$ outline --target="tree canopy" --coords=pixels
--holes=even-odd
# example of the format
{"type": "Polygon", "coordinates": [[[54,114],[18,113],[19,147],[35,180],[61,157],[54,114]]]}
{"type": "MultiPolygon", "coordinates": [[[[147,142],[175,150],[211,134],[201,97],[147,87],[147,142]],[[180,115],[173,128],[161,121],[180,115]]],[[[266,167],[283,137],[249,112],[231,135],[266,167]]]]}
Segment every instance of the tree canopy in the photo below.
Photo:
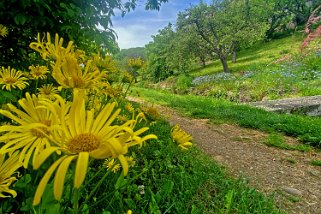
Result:
{"type": "MultiPolygon", "coordinates": [[[[99,1],[93,0],[49,0],[45,1],[39,0],[4,0],[0,2],[0,23],[9,28],[9,36],[0,40],[1,50],[0,64],[4,66],[12,64],[14,59],[15,64],[23,63],[16,59],[23,59],[28,53],[28,45],[36,36],[38,32],[49,32],[53,35],[57,33],[66,39],[75,41],[77,46],[88,51],[97,49],[114,53],[118,51],[118,46],[115,40],[116,35],[112,28],[112,23],[111,18],[115,15],[115,11],[119,10],[124,15],[131,10],[135,9],[137,0],[103,0],[99,1]]],[[[159,9],[161,4],[169,0],[146,0],[146,9],[159,9]]]]}

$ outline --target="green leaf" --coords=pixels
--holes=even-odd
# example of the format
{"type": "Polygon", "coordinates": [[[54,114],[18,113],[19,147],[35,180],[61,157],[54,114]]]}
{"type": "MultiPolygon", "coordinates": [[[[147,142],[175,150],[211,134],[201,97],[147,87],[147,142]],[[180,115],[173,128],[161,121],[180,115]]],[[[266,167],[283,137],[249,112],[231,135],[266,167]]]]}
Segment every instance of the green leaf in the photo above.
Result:
{"type": "Polygon", "coordinates": [[[19,14],[15,15],[14,19],[16,24],[19,25],[24,25],[28,18],[27,17],[27,16],[22,13],[17,13],[19,14]]]}
{"type": "Polygon", "coordinates": [[[27,187],[29,183],[30,183],[32,179],[31,180],[31,175],[29,174],[27,174],[25,175],[18,180],[15,184],[15,188],[22,190],[27,187]]]}
{"type": "Polygon", "coordinates": [[[125,179],[123,174],[121,174],[118,178],[115,185],[115,189],[117,190],[122,188],[127,185],[128,182],[127,179],[125,179]]]}

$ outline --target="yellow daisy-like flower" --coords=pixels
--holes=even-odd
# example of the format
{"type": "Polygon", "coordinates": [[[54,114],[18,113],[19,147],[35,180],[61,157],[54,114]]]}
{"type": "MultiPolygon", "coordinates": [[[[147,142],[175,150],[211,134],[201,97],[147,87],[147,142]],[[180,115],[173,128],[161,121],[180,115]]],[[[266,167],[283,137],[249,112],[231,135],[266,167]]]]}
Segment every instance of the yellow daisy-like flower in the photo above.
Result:
{"type": "Polygon", "coordinates": [[[123,90],[122,86],[118,85],[120,86],[114,86],[114,87],[110,85],[108,85],[104,88],[103,92],[105,95],[111,97],[111,98],[120,97],[123,91],[123,90]]]}
{"type": "Polygon", "coordinates": [[[149,119],[154,120],[159,120],[161,117],[161,115],[157,108],[156,108],[152,106],[148,107],[143,107],[142,110],[149,119]]]}
{"type": "Polygon", "coordinates": [[[54,69],[52,73],[53,78],[64,88],[76,88],[85,89],[96,88],[104,84],[103,80],[106,76],[106,72],[101,72],[94,66],[91,65],[92,61],[87,61],[84,66],[80,65],[75,55],[71,54],[65,56],[65,58],[60,61],[58,60],[55,64],[54,69]]]}
{"type": "Polygon", "coordinates": [[[92,56],[93,63],[98,69],[106,71],[109,73],[115,72],[118,71],[116,63],[112,58],[112,56],[106,55],[105,59],[104,59],[99,55],[101,54],[96,54],[92,56]]]}
{"type": "Polygon", "coordinates": [[[72,41],[69,41],[69,42],[66,48],[63,47],[63,38],[59,38],[58,34],[55,34],[55,39],[54,43],[51,42],[51,38],[50,33],[47,33],[47,40],[45,43],[45,37],[41,39],[40,37],[40,33],[38,33],[37,38],[37,42],[34,42],[30,43],[29,47],[34,50],[40,53],[43,59],[47,60],[48,57],[55,59],[55,60],[59,58],[63,57],[67,54],[73,51],[74,46],[72,41]]]}
{"type": "Polygon", "coordinates": [[[128,112],[133,113],[135,112],[135,110],[131,103],[127,103],[125,107],[125,108],[128,112]]]}
{"type": "Polygon", "coordinates": [[[46,84],[48,85],[43,85],[42,87],[38,89],[39,91],[39,96],[47,98],[51,100],[54,100],[55,98],[55,94],[56,96],[59,92],[59,90],[56,86],[55,88],[52,84],[46,84]]]}
{"type": "Polygon", "coordinates": [[[106,159],[105,163],[105,167],[106,166],[108,170],[112,171],[114,173],[118,172],[118,171],[120,168],[120,164],[117,164],[115,161],[115,159],[106,159]]]}
{"type": "Polygon", "coordinates": [[[117,120],[121,122],[125,122],[128,121],[128,117],[125,115],[118,115],[117,118],[117,120]]]}
{"type": "MultiPolygon", "coordinates": [[[[11,104],[7,104],[9,110],[0,110],[0,114],[1,114],[11,119],[17,125],[6,125],[0,126],[0,133],[3,133],[0,137],[0,142],[5,143],[0,149],[0,154],[10,153],[17,150],[21,150],[19,156],[19,161],[22,162],[24,167],[27,168],[29,161],[35,151],[35,153],[51,145],[49,141],[48,141],[47,137],[55,126],[59,124],[57,119],[51,112],[48,108],[44,108],[41,104],[42,99],[34,95],[31,95],[27,93],[25,98],[18,101],[21,108],[19,109],[11,104]]],[[[52,108],[60,108],[56,103],[52,105],[52,108]]],[[[35,154],[33,160],[35,160],[35,154]]]]}
{"type": "Polygon", "coordinates": [[[31,71],[30,74],[33,80],[34,79],[45,79],[47,78],[46,73],[48,73],[48,68],[46,66],[42,66],[36,65],[38,66],[31,65],[33,66],[29,66],[29,70],[31,71]]]}
{"type": "Polygon", "coordinates": [[[2,87],[2,89],[5,89],[11,91],[11,89],[19,88],[17,89],[22,90],[28,85],[29,85],[26,81],[28,80],[23,74],[21,71],[17,71],[9,66],[8,68],[2,67],[0,71],[0,85],[4,85],[2,87]]]}
{"type": "Polygon", "coordinates": [[[176,142],[181,149],[186,150],[190,147],[194,146],[193,145],[190,141],[192,140],[192,137],[183,130],[181,129],[179,125],[176,125],[172,128],[171,133],[172,139],[176,142]]]}
{"type": "Polygon", "coordinates": [[[0,36],[5,37],[8,35],[8,30],[4,25],[0,24],[0,36]]]}
{"type": "Polygon", "coordinates": [[[16,191],[9,189],[9,188],[13,182],[17,180],[13,175],[16,171],[17,169],[21,167],[21,163],[17,160],[19,159],[17,151],[10,156],[6,159],[5,160],[5,155],[0,154],[0,198],[10,197],[11,194],[14,197],[18,196],[17,195],[16,191]]]}
{"type": "MultiPolygon", "coordinates": [[[[148,130],[147,126],[136,131],[133,130],[139,118],[135,120],[131,120],[121,125],[111,125],[121,110],[115,108],[115,103],[110,103],[103,107],[101,111],[96,115],[94,109],[86,110],[83,91],[75,92],[71,107],[66,115],[56,111],[55,113],[56,117],[60,118],[61,124],[61,130],[53,132],[50,138],[54,145],[43,150],[40,154],[36,155],[36,160],[33,166],[37,170],[47,158],[56,151],[60,151],[64,154],[52,164],[43,177],[37,188],[33,203],[35,205],[39,204],[46,186],[52,174],[56,171],[54,179],[54,196],[58,201],[62,197],[64,182],[66,174],[71,163],[75,160],[74,188],[79,188],[82,184],[86,176],[89,160],[89,158],[99,159],[118,158],[122,166],[125,176],[128,171],[128,165],[127,160],[124,155],[128,152],[128,148],[135,145],[141,145],[145,140],[158,138],[154,135],[150,134],[142,137],[138,136],[148,130]]],[[[61,103],[61,107],[66,106],[65,101],[61,98],[57,98],[61,103]]],[[[51,106],[49,99],[47,103],[48,108],[54,110],[51,106]]]]}

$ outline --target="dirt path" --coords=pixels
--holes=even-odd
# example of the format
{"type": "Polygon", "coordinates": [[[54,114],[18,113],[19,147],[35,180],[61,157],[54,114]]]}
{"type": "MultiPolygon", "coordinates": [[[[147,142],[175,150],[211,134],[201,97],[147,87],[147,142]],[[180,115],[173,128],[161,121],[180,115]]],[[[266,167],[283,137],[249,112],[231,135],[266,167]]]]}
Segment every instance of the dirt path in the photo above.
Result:
{"type": "MultiPolygon", "coordinates": [[[[275,199],[278,207],[291,213],[317,214],[321,214],[321,166],[313,166],[308,163],[313,159],[317,159],[321,160],[321,153],[317,151],[313,151],[306,153],[295,151],[290,151],[266,146],[262,142],[267,134],[259,131],[242,128],[238,126],[224,124],[222,125],[211,124],[205,119],[193,119],[182,115],[170,108],[162,106],[157,106],[161,113],[171,124],[178,124],[187,132],[192,135],[198,147],[202,149],[207,154],[211,156],[219,163],[227,167],[234,176],[241,175],[248,179],[251,185],[259,190],[269,194],[276,193],[275,199]]],[[[299,144],[296,139],[287,137],[286,142],[292,144],[299,144]]],[[[143,101],[135,99],[132,101],[141,102],[143,101]]]]}

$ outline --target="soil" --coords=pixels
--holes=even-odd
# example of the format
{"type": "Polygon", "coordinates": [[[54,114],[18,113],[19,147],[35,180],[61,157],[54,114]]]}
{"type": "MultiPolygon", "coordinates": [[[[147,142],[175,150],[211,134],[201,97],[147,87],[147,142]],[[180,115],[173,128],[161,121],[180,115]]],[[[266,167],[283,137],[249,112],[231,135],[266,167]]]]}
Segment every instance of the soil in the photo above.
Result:
{"type": "MultiPolygon", "coordinates": [[[[158,108],[160,112],[172,125],[179,124],[181,128],[193,136],[193,142],[202,150],[213,158],[218,163],[227,168],[228,172],[235,177],[241,177],[247,179],[250,185],[265,194],[274,196],[277,207],[290,213],[315,214],[321,213],[321,166],[311,166],[310,160],[321,160],[321,152],[317,150],[305,152],[285,150],[273,147],[268,147],[263,142],[269,134],[259,131],[240,127],[236,125],[210,123],[208,119],[194,119],[181,114],[175,110],[164,106],[152,105],[158,108]]],[[[295,145],[301,144],[297,139],[289,137],[285,137],[288,144],[295,145]]],[[[142,103],[142,99],[130,98],[130,100],[142,103]]]]}

